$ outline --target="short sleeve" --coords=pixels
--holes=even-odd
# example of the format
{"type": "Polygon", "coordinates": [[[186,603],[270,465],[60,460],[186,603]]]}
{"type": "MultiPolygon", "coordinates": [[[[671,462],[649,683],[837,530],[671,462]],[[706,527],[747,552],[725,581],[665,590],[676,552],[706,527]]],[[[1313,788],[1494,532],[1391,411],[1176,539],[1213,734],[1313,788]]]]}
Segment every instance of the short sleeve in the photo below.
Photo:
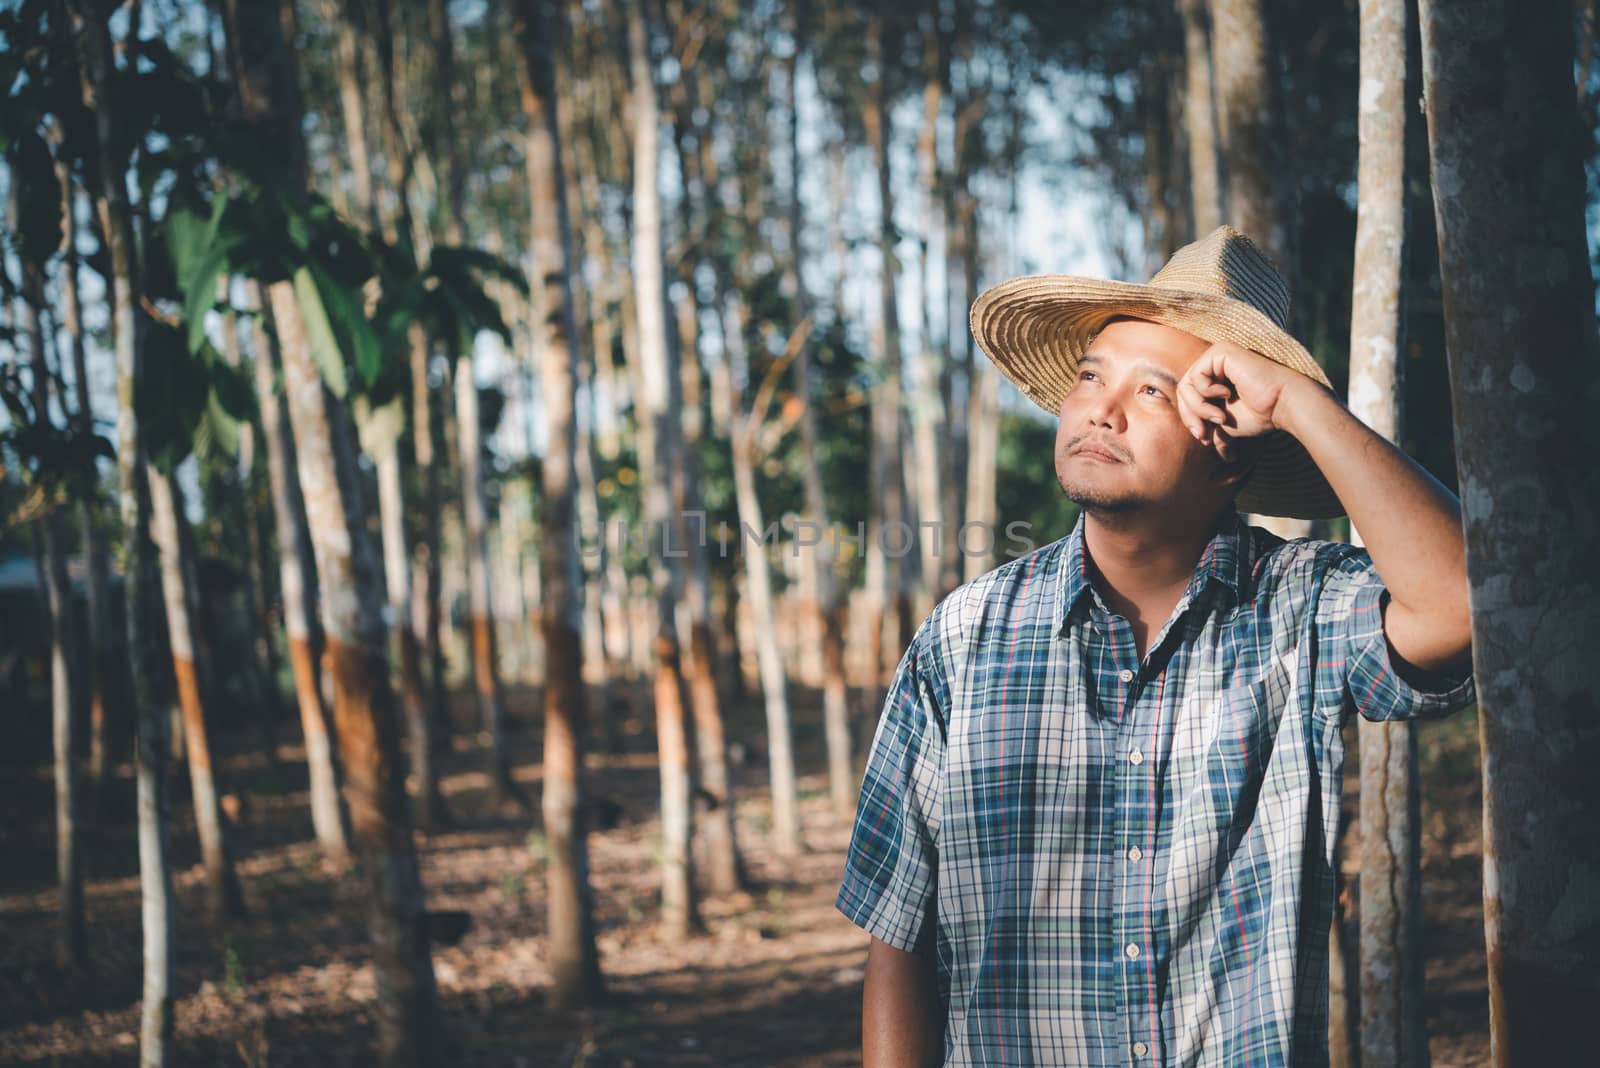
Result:
{"type": "Polygon", "coordinates": [[[1365,548],[1340,544],[1322,575],[1315,616],[1319,648],[1318,663],[1333,671],[1341,683],[1344,719],[1353,713],[1374,721],[1442,717],[1476,702],[1475,678],[1470,669],[1453,674],[1430,673],[1409,669],[1412,682],[1399,674],[1383,624],[1385,612],[1391,597],[1365,548]]]}
{"type": "Polygon", "coordinates": [[[931,670],[923,640],[927,633],[919,633],[897,668],[887,694],[867,762],[836,906],[850,921],[891,946],[909,952],[928,952],[933,945],[937,868],[938,793],[943,769],[944,744],[943,719],[924,673],[931,670]]]}

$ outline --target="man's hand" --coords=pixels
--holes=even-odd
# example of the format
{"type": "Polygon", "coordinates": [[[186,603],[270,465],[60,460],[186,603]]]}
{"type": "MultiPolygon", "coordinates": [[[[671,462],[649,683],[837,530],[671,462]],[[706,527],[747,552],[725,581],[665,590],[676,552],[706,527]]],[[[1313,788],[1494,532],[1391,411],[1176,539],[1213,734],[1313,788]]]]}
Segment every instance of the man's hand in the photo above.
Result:
{"type": "Polygon", "coordinates": [[[1232,439],[1247,438],[1285,429],[1287,397],[1305,385],[1319,385],[1296,371],[1231,342],[1214,342],[1188,369],[1177,388],[1181,418],[1200,442],[1214,446],[1223,460],[1235,459],[1232,439]]]}
{"type": "Polygon", "coordinates": [[[932,956],[901,951],[873,936],[869,947],[863,994],[863,1068],[936,1068],[943,1063],[945,1011],[939,995],[935,962],[932,956]]]}

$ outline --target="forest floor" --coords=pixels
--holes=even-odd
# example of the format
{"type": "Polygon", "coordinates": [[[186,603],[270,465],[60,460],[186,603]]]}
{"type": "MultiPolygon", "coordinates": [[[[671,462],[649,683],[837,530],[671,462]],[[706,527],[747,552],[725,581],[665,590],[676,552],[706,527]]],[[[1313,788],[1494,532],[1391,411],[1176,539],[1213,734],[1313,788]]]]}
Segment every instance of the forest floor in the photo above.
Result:
{"type": "MultiPolygon", "coordinates": [[[[453,945],[435,947],[434,963],[455,1066],[630,1068],[703,1065],[825,1068],[860,1064],[860,1001],[867,937],[832,908],[851,827],[827,802],[819,705],[813,693],[798,692],[795,713],[806,853],[787,863],[768,850],[763,733],[757,700],[729,717],[729,735],[753,756],[735,771],[737,830],[751,884],[737,897],[702,901],[705,934],[673,947],[658,932],[657,797],[653,723],[625,717],[620,755],[591,755],[591,791],[622,806],[617,825],[591,835],[590,862],[608,1001],[590,1012],[554,1012],[546,1003],[536,692],[514,688],[509,696],[518,734],[514,776],[534,802],[533,812],[488,807],[480,738],[461,730],[442,781],[455,826],[418,839],[430,909],[468,912],[471,928],[453,945]]],[[[372,991],[360,881],[326,869],[312,840],[300,750],[282,743],[275,769],[242,733],[222,761],[232,787],[248,797],[236,849],[250,915],[224,926],[208,919],[185,783],[174,790],[172,848],[177,877],[176,1062],[185,1065],[366,1065],[373,1061],[372,991]]],[[[131,767],[120,766],[85,844],[91,969],[77,976],[56,967],[52,788],[47,760],[0,763],[0,857],[0,1064],[125,1065],[136,1062],[141,958],[131,767]]],[[[1423,728],[1424,896],[1428,929],[1427,1004],[1434,1066],[1488,1064],[1481,888],[1480,813],[1475,720],[1470,712],[1423,728]]],[[[461,724],[476,720],[463,697],[455,711],[461,724]]]]}

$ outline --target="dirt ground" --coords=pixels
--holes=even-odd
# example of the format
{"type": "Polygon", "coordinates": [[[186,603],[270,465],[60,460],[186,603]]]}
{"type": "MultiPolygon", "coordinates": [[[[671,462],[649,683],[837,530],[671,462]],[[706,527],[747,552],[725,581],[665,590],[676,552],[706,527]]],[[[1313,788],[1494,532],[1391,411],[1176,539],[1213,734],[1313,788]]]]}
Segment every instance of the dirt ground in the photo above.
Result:
{"type": "MultiPolygon", "coordinates": [[[[467,911],[472,926],[457,944],[436,948],[434,960],[455,1066],[626,1068],[705,1065],[824,1068],[860,1064],[860,996],[867,937],[832,909],[850,828],[827,804],[818,702],[809,692],[796,694],[805,855],[789,864],[770,854],[759,702],[729,713],[729,735],[754,755],[736,774],[738,832],[751,882],[746,894],[703,902],[705,934],[677,947],[658,938],[653,724],[635,717],[623,722],[624,753],[591,757],[592,791],[621,805],[620,822],[590,838],[600,949],[609,996],[603,1008],[558,1014],[546,1008],[536,693],[513,689],[512,712],[519,726],[515,776],[536,803],[533,812],[486,808],[480,739],[461,729],[442,784],[457,825],[419,841],[430,908],[467,911]]],[[[177,873],[177,1047],[183,1065],[364,1065],[372,1062],[371,974],[358,881],[325,869],[312,840],[300,750],[285,742],[275,769],[240,735],[224,762],[230,779],[250,800],[239,830],[240,873],[251,913],[223,928],[207,919],[186,789],[175,790],[172,844],[177,873]]],[[[85,848],[91,972],[69,976],[55,966],[51,787],[48,764],[22,765],[1,764],[0,879],[0,1063],[64,1065],[135,1064],[140,983],[140,937],[131,768],[122,764],[85,848]]],[[[1480,891],[1479,799],[1475,723],[1467,713],[1424,730],[1424,832],[1429,1022],[1434,1066],[1487,1064],[1487,1029],[1480,891]]],[[[460,723],[473,722],[468,702],[455,709],[460,723]]]]}

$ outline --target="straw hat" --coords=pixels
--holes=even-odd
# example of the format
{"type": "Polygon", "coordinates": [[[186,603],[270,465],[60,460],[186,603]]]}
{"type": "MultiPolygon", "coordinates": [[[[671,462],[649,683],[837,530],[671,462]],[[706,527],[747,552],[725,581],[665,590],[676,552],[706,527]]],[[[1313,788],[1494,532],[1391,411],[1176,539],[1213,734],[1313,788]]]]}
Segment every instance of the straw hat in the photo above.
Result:
{"type": "MultiPolygon", "coordinates": [[[[1055,416],[1076,378],[1078,359],[1097,332],[1112,316],[1127,315],[1168,325],[1210,341],[1230,341],[1333,388],[1315,358],[1286,331],[1290,302],[1288,285],[1261,249],[1242,233],[1224,224],[1207,236],[1178,250],[1148,284],[1065,275],[1021,276],[988,289],[973,304],[969,318],[973,336],[997,368],[1040,407],[1055,416]]],[[[1309,519],[1343,516],[1344,508],[1306,450],[1287,432],[1268,434],[1253,471],[1234,502],[1241,512],[1309,519]]]]}

